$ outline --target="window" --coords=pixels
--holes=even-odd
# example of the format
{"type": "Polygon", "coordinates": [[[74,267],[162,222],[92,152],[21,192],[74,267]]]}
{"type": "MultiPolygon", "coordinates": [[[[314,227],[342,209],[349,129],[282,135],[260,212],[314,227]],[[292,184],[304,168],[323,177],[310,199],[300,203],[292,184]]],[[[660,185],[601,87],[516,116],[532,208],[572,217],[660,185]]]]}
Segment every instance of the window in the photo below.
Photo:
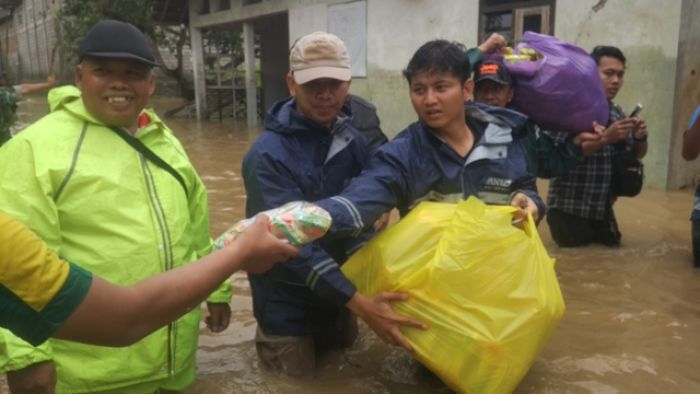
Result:
{"type": "Polygon", "coordinates": [[[198,14],[201,15],[205,15],[210,13],[210,7],[209,0],[199,0],[198,5],[198,14]]]}
{"type": "Polygon", "coordinates": [[[555,0],[480,0],[479,41],[480,43],[493,33],[498,33],[502,35],[512,44],[519,41],[525,31],[532,31],[545,34],[553,34],[555,0]]]}
{"type": "Polygon", "coordinates": [[[259,3],[263,1],[261,0],[242,0],[242,5],[244,6],[259,3]]]}

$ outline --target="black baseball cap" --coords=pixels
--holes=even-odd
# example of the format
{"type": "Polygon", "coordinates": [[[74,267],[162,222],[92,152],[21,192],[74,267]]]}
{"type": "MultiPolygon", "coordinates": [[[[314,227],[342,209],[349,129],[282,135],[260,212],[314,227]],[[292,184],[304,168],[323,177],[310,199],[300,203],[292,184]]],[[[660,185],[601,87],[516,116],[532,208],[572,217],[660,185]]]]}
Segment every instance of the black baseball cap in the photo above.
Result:
{"type": "Polygon", "coordinates": [[[493,61],[488,61],[480,64],[476,68],[474,72],[474,82],[477,83],[484,80],[491,80],[503,85],[512,85],[513,81],[510,73],[502,63],[493,61]]]}
{"type": "Polygon", "coordinates": [[[93,26],[86,35],[79,49],[79,56],[81,61],[85,57],[109,58],[122,59],[131,59],[152,66],[157,66],[154,55],[148,40],[144,34],[134,26],[128,23],[114,20],[102,20],[93,26]]]}

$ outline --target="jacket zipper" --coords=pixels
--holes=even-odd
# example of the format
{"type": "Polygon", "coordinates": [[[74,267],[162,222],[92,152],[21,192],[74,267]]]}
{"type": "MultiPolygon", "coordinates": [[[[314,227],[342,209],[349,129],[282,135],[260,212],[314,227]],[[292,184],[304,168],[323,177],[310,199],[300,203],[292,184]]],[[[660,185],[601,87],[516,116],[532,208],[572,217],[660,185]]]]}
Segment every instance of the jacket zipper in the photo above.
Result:
{"type": "MultiPolygon", "coordinates": [[[[150,202],[151,206],[154,211],[160,232],[162,244],[162,248],[165,258],[165,271],[171,270],[173,266],[172,247],[165,214],[157,192],[152,174],[143,155],[139,154],[142,168],[144,172],[150,202]]],[[[168,326],[168,372],[171,377],[174,375],[175,353],[175,345],[174,341],[175,331],[175,324],[171,322],[168,326]]]]}

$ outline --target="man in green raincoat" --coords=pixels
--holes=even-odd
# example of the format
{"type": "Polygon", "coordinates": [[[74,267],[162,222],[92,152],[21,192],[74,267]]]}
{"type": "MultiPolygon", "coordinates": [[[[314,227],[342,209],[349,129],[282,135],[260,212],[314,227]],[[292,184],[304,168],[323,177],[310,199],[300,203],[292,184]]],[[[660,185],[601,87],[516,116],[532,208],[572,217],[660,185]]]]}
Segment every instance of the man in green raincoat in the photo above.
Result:
{"type": "MultiPolygon", "coordinates": [[[[63,258],[115,284],[128,286],[145,278],[190,262],[211,251],[206,190],[180,143],[153,111],[145,108],[155,88],[154,59],[148,40],[138,29],[128,23],[106,20],[95,25],[86,36],[80,48],[80,63],[75,70],[76,87],[66,86],[49,91],[50,113],[14,137],[0,149],[0,210],[26,224],[63,258]]],[[[194,381],[200,310],[195,308],[180,319],[129,347],[110,349],[52,339],[39,347],[33,347],[4,330],[0,334],[0,363],[0,371],[8,372],[8,382],[13,393],[62,393],[151,393],[161,390],[182,390],[194,381]]],[[[208,299],[211,329],[218,332],[228,326],[230,287],[228,283],[208,299]]]]}

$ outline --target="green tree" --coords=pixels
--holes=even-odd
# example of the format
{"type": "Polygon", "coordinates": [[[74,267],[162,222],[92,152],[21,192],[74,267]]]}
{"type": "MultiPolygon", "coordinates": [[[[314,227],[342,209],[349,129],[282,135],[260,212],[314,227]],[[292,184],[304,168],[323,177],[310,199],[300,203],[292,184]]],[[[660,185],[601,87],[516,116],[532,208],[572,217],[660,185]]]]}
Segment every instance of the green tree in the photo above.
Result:
{"type": "Polygon", "coordinates": [[[94,24],[103,19],[114,19],[129,22],[143,31],[150,39],[156,60],[165,74],[177,80],[183,97],[193,98],[193,90],[191,82],[185,75],[183,67],[183,48],[189,45],[189,28],[184,24],[173,26],[159,25],[153,21],[154,0],[64,0],[56,13],[58,45],[64,57],[64,61],[72,63],[77,62],[80,43],[87,32],[94,24]],[[166,47],[174,53],[177,59],[177,65],[173,68],[168,68],[163,61],[160,51],[161,46],[166,47]]]}

